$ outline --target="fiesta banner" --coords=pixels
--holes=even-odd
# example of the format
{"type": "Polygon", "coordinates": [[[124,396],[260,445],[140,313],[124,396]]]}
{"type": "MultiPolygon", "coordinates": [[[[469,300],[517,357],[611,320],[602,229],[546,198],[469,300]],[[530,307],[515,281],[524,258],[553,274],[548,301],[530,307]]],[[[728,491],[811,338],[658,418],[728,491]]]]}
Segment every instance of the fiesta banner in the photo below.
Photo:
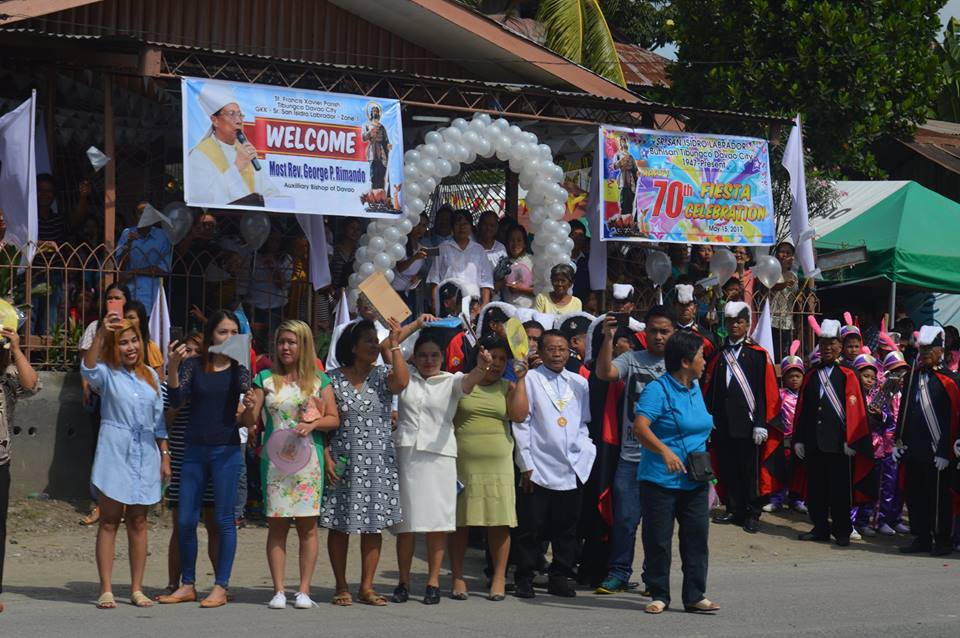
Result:
{"type": "Polygon", "coordinates": [[[598,157],[602,160],[599,204],[602,240],[755,245],[769,245],[775,242],[775,225],[768,149],[766,140],[741,137],[627,129],[601,126],[598,157]]]}
{"type": "Polygon", "coordinates": [[[192,206],[370,217],[391,217],[400,213],[403,170],[401,111],[399,101],[263,85],[192,78],[182,78],[182,104],[185,202],[192,206]]]}

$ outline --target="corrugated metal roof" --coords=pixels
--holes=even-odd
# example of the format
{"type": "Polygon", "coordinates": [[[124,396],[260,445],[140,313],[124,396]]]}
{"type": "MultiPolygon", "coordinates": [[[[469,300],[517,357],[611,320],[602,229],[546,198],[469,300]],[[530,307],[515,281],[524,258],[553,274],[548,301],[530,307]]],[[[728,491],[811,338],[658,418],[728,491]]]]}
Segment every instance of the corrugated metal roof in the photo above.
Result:
{"type": "Polygon", "coordinates": [[[359,65],[376,69],[393,68],[397,59],[402,59],[404,68],[414,72],[445,76],[472,77],[469,71],[325,0],[106,0],[93,4],[20,22],[17,26],[45,33],[67,36],[126,36],[142,41],[162,41],[174,45],[314,62],[359,65]]]}
{"type": "Polygon", "coordinates": [[[671,61],[666,58],[636,45],[619,42],[615,44],[621,62],[621,66],[628,86],[657,86],[668,87],[670,83],[666,70],[671,61]]]}

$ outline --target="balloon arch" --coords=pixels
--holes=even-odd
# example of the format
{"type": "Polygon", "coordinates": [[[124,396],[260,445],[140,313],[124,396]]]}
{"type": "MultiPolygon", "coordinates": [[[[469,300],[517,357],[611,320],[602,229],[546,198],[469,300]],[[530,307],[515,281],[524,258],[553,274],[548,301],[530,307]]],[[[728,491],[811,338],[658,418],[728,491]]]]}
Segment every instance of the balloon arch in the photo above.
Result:
{"type": "Polygon", "coordinates": [[[563,221],[567,191],[561,186],[564,170],[554,163],[550,146],[540,143],[536,135],[525,131],[501,118],[495,120],[487,114],[477,113],[470,121],[460,118],[453,120],[450,125],[427,133],[424,143],[404,154],[403,216],[393,219],[379,219],[371,222],[360,240],[355,259],[355,272],[349,276],[348,300],[355,307],[360,282],[377,271],[382,271],[389,281],[393,281],[395,264],[406,257],[406,238],[425,209],[439,183],[445,178],[457,175],[463,165],[472,164],[478,157],[485,158],[496,156],[499,160],[508,162],[511,170],[519,174],[519,184],[527,191],[525,201],[530,213],[530,229],[533,235],[534,289],[540,292],[548,288],[550,269],[556,264],[569,262],[573,247],[569,224],[563,221]]]}

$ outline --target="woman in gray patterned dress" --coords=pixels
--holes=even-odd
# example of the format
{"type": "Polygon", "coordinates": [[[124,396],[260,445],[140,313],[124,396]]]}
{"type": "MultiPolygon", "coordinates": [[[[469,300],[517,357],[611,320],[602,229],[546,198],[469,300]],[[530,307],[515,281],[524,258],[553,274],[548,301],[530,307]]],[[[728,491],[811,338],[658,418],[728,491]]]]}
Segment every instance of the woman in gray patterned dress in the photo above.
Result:
{"type": "Polygon", "coordinates": [[[387,601],[373,590],[373,581],[380,555],[382,530],[400,522],[403,518],[399,502],[398,471],[392,435],[391,413],[392,395],[400,393],[408,384],[409,372],[399,346],[400,327],[394,320],[389,320],[390,334],[383,344],[378,343],[376,329],[371,321],[363,320],[347,326],[337,343],[336,356],[343,366],[329,373],[342,424],[331,435],[325,451],[325,472],[328,485],[320,511],[320,525],[329,529],[328,550],[336,582],[336,592],[332,603],[343,606],[353,604],[346,578],[346,565],[350,534],[360,534],[362,567],[358,601],[380,607],[387,601]],[[338,476],[336,469],[340,459],[345,459],[345,468],[338,476]],[[392,365],[376,365],[382,347],[383,359],[392,365]]]}

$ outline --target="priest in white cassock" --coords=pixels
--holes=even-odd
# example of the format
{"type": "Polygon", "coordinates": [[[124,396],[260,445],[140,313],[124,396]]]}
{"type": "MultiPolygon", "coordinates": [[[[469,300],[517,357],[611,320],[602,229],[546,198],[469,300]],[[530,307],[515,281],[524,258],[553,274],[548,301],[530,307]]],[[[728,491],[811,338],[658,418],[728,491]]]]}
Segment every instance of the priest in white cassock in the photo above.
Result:
{"type": "Polygon", "coordinates": [[[201,106],[211,122],[211,128],[198,144],[191,149],[188,156],[186,173],[191,203],[206,204],[229,204],[255,193],[263,197],[280,195],[279,190],[270,180],[266,171],[256,169],[253,163],[257,154],[255,147],[242,137],[243,113],[233,91],[229,87],[212,82],[206,82],[198,97],[201,106]]]}
{"type": "Polygon", "coordinates": [[[577,537],[582,485],[589,477],[596,455],[596,448],[589,435],[590,412],[588,382],[581,376],[564,368],[571,351],[568,339],[559,330],[547,330],[540,337],[539,352],[543,364],[527,374],[525,380],[530,406],[529,417],[524,421],[513,425],[516,461],[521,473],[521,489],[517,500],[518,528],[515,539],[517,558],[516,586],[515,595],[522,598],[534,598],[532,583],[534,570],[541,556],[540,540],[550,540],[554,556],[549,571],[548,593],[573,598],[575,591],[568,582],[577,559],[577,537]]]}

